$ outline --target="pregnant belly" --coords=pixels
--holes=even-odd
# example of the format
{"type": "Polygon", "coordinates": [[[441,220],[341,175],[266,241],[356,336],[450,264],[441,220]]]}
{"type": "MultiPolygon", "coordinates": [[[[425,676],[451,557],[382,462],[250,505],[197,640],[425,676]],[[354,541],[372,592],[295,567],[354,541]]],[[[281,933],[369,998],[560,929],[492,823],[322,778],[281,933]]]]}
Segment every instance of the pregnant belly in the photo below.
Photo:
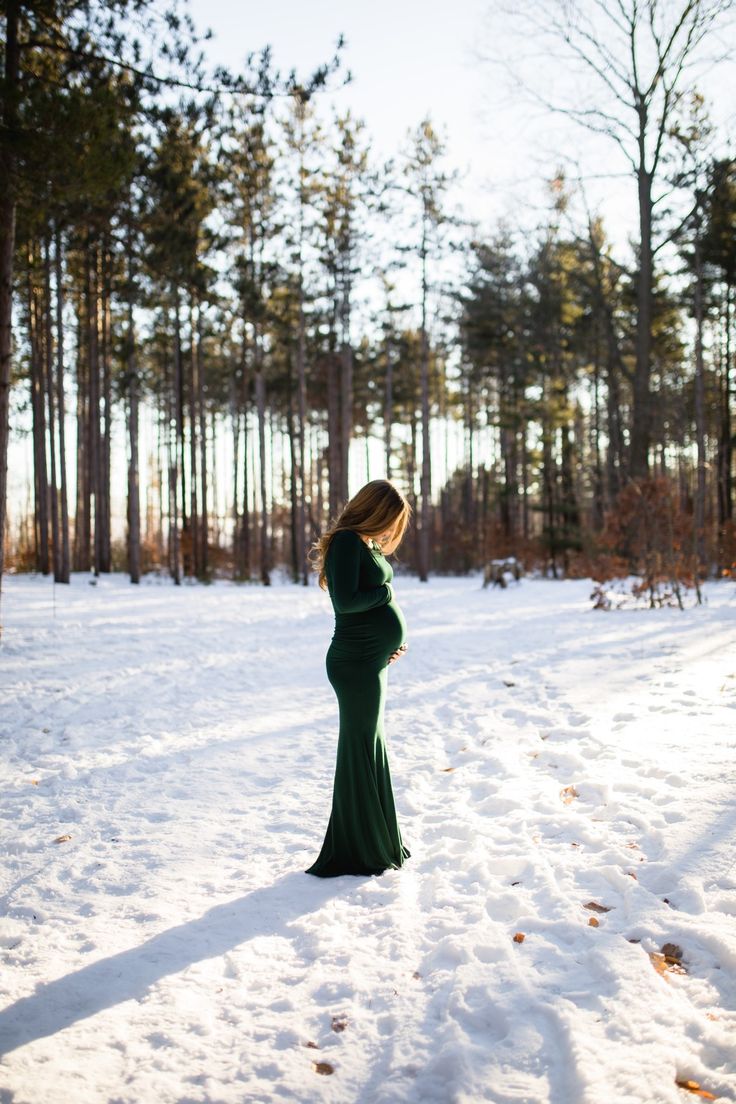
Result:
{"type": "Polygon", "coordinates": [[[347,615],[343,618],[338,619],[328,655],[331,660],[374,662],[382,666],[386,664],[390,656],[406,640],[407,626],[402,612],[396,601],[367,612],[359,618],[347,615]]]}

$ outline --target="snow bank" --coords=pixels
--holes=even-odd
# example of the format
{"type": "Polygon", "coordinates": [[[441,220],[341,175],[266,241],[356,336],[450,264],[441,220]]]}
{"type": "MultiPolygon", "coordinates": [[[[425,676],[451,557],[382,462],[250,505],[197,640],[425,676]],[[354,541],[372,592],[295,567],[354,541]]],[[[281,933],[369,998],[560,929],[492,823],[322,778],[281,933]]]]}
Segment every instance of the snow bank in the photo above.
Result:
{"type": "Polygon", "coordinates": [[[736,888],[734,778],[736,592],[730,584],[711,584],[702,609],[593,612],[588,581],[524,581],[518,588],[482,590],[482,578],[434,579],[427,585],[397,576],[397,595],[409,623],[410,653],[390,669],[387,726],[397,808],[412,858],[404,869],[375,878],[315,879],[303,873],[321,844],[328,814],[337,727],[336,704],[322,666],[332,624],[328,599],[314,587],[172,586],[152,579],[133,589],[123,579],[76,576],[68,589],[34,577],[4,582],[5,639],[0,655],[2,755],[2,982],[0,1098],[16,1104],[322,1101],[577,1104],[682,1102],[692,1098],[675,1081],[695,1081],[722,1101],[736,1100],[736,888]]]}

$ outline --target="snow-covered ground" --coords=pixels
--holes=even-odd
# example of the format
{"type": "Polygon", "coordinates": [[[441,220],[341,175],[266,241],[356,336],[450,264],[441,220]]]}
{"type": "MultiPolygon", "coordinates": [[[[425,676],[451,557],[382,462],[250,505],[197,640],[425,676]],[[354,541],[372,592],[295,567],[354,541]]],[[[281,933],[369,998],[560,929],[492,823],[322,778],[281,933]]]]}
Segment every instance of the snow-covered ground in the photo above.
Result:
{"type": "Polygon", "coordinates": [[[387,731],[398,812],[412,858],[403,869],[374,878],[317,879],[302,873],[320,847],[329,810],[337,726],[337,706],[323,669],[332,623],[329,601],[316,587],[185,586],[77,576],[67,589],[38,578],[9,578],[4,583],[0,689],[2,796],[0,1091],[1,1104],[163,1104],[269,1102],[654,1104],[698,1099],[675,1083],[692,1080],[721,1101],[736,1101],[736,766],[736,589],[730,582],[710,585],[701,609],[593,612],[589,582],[525,581],[504,591],[481,589],[480,578],[395,581],[409,627],[410,652],[390,669],[387,731]]]}

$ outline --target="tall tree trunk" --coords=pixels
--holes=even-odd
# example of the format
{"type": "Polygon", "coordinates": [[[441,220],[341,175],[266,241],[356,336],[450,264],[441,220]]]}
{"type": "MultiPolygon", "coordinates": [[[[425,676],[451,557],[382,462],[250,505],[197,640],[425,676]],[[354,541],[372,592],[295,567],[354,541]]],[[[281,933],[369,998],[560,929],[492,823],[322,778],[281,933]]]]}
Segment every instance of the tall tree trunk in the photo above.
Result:
{"type": "MultiPolygon", "coordinates": [[[[188,543],[189,533],[189,523],[187,510],[185,441],[184,436],[184,377],[180,309],[180,292],[177,284],[173,288],[174,312],[173,391],[172,395],[175,430],[175,446],[176,452],[174,469],[177,479],[177,484],[174,488],[174,493],[178,498],[180,486],[180,517],[181,541],[179,539],[179,526],[177,526],[177,564],[180,553],[185,576],[191,574],[191,550],[188,543]]],[[[174,515],[179,513],[178,504],[174,515]]]]}
{"type": "Polygon", "coordinates": [[[521,454],[522,494],[522,530],[525,543],[530,538],[529,483],[529,451],[527,439],[528,427],[525,419],[522,423],[521,437],[522,435],[521,454]]]}
{"type": "Polygon", "coordinates": [[[640,162],[638,173],[639,229],[639,251],[637,277],[637,314],[630,456],[630,474],[635,480],[647,477],[651,439],[651,398],[650,389],[653,269],[652,252],[652,176],[644,167],[644,148],[642,135],[640,162]]]}
{"type": "Polygon", "coordinates": [[[138,461],[139,439],[139,401],[133,303],[132,247],[129,239],[128,248],[128,275],[129,285],[126,345],[126,377],[128,396],[128,423],[127,522],[127,558],[131,584],[140,583],[141,565],[139,469],[138,461]]]}
{"type": "Polygon", "coordinates": [[[260,491],[260,572],[263,585],[270,586],[270,553],[269,520],[267,488],[267,456],[265,426],[266,420],[265,383],[262,359],[263,350],[260,345],[260,335],[257,334],[255,350],[256,360],[255,388],[258,428],[260,491]]]}
{"type": "Polygon", "coordinates": [[[606,489],[609,502],[614,502],[622,486],[623,480],[622,464],[623,456],[623,433],[621,404],[620,377],[609,351],[606,380],[606,434],[608,442],[606,456],[606,489]]]}
{"type": "Polygon", "coordinates": [[[386,372],[385,379],[384,412],[383,418],[384,422],[385,473],[385,479],[391,480],[391,447],[393,412],[393,359],[390,341],[387,335],[386,344],[386,372]]]}
{"type": "Polygon", "coordinates": [[[57,582],[70,583],[70,551],[65,425],[64,354],[63,299],[62,270],[62,246],[60,230],[57,225],[55,232],[55,246],[54,255],[55,277],[56,327],[57,396],[59,431],[59,450],[61,529],[60,569],[57,582]]]}
{"type": "MultiPolygon", "coordinates": [[[[562,528],[564,541],[563,550],[566,571],[568,566],[569,549],[577,544],[579,532],[579,512],[575,489],[574,465],[575,461],[574,427],[566,423],[560,427],[560,467],[562,528]]],[[[563,401],[566,406],[569,400],[564,395],[563,401]]]]}
{"type": "Polygon", "coordinates": [[[197,379],[197,333],[195,323],[195,307],[192,299],[189,306],[190,345],[188,362],[189,436],[190,517],[189,544],[191,559],[191,572],[198,578],[201,574],[199,524],[198,485],[198,435],[199,419],[197,410],[199,390],[197,379]]]}
{"type": "Polygon", "coordinates": [[[105,234],[105,242],[100,253],[101,317],[101,349],[102,379],[101,397],[103,404],[103,428],[100,438],[100,468],[99,483],[100,505],[100,570],[107,573],[111,572],[111,435],[112,413],[111,378],[111,291],[110,280],[111,258],[105,234]]]}
{"type": "Polygon", "coordinates": [[[35,541],[36,569],[45,575],[49,573],[48,490],[44,373],[44,359],[41,312],[35,278],[35,253],[31,248],[28,255],[28,284],[31,384],[31,401],[33,420],[33,434],[35,518],[35,541]]]}
{"type": "Polygon", "coordinates": [[[725,305],[725,344],[721,374],[718,455],[718,509],[719,525],[722,526],[733,518],[733,495],[732,472],[733,440],[731,426],[731,298],[732,286],[727,282],[725,305]]]}
{"type": "Polygon", "coordinates": [[[543,385],[542,404],[543,408],[541,421],[542,433],[542,459],[543,513],[545,523],[549,562],[553,578],[557,578],[557,537],[555,491],[556,474],[554,468],[554,461],[552,443],[552,431],[546,407],[548,402],[546,381],[543,385]]]}
{"type": "Polygon", "coordinates": [[[705,439],[705,394],[703,348],[703,275],[700,233],[700,214],[698,214],[698,224],[695,230],[694,253],[695,277],[694,292],[694,310],[696,327],[695,340],[695,429],[697,456],[697,471],[694,508],[695,548],[700,565],[706,567],[705,523],[706,519],[706,462],[705,439]]]}
{"type": "Polygon", "coordinates": [[[179,516],[179,448],[180,436],[179,432],[181,408],[180,402],[181,356],[181,344],[178,288],[175,287],[173,296],[174,310],[173,335],[174,339],[173,354],[171,361],[171,371],[167,371],[165,408],[167,433],[168,469],[168,555],[169,569],[176,586],[181,584],[181,554],[179,516]]]}
{"type": "Polygon", "coordinates": [[[248,420],[247,406],[243,414],[243,459],[242,463],[243,483],[242,499],[243,503],[242,518],[242,578],[251,579],[251,531],[250,490],[252,481],[249,477],[249,467],[252,462],[249,445],[248,420]]]}
{"type": "Polygon", "coordinates": [[[427,328],[427,298],[428,292],[427,269],[427,219],[426,212],[423,221],[421,256],[421,304],[420,393],[422,440],[422,460],[420,480],[421,512],[420,518],[418,575],[421,582],[428,581],[430,565],[430,517],[431,477],[429,375],[430,366],[429,343],[427,328]]]}
{"type": "Polygon", "coordinates": [[[335,520],[341,508],[348,500],[343,496],[342,457],[340,426],[338,359],[335,351],[331,348],[327,356],[327,407],[328,429],[328,507],[330,521],[335,520]]]}
{"type": "MultiPolygon", "coordinates": [[[[208,473],[209,467],[207,457],[207,414],[205,398],[205,368],[203,348],[203,335],[201,303],[197,304],[197,344],[196,371],[198,392],[197,401],[199,416],[200,472],[200,546],[199,561],[201,578],[209,578],[208,541],[208,473]]],[[[213,493],[213,502],[217,501],[216,494],[213,493]]],[[[212,469],[214,481],[214,464],[212,469]]]]}
{"type": "Polygon", "coordinates": [[[19,53],[18,32],[20,5],[18,0],[5,0],[5,62],[2,85],[1,110],[5,139],[0,145],[0,591],[2,586],[7,510],[7,467],[9,436],[9,414],[10,370],[12,350],[12,313],[13,263],[15,247],[16,176],[15,140],[16,135],[19,81],[19,53]]]}
{"type": "Polygon", "coordinates": [[[590,429],[591,437],[591,448],[593,459],[592,490],[593,494],[592,513],[592,522],[594,531],[598,532],[603,528],[605,511],[604,492],[604,482],[600,440],[601,436],[600,370],[598,341],[596,341],[593,369],[593,416],[590,429]]]}
{"type": "Polygon", "coordinates": [[[89,352],[85,338],[84,306],[81,294],[77,304],[77,339],[76,380],[77,390],[76,413],[76,479],[74,541],[73,559],[75,571],[89,571],[91,564],[91,490],[89,432],[89,352]]]}
{"type": "Polygon", "coordinates": [[[475,461],[474,434],[475,420],[473,383],[469,373],[465,381],[464,426],[464,447],[465,453],[464,462],[463,497],[462,501],[463,511],[463,518],[466,530],[469,534],[473,530],[475,522],[473,484],[475,461]]]}
{"type": "Polygon", "coordinates": [[[100,575],[101,567],[103,518],[100,425],[100,401],[98,299],[97,276],[97,250],[88,236],[85,252],[85,306],[89,391],[88,414],[88,429],[90,488],[94,503],[93,569],[96,576],[100,575]]]}
{"type": "Polygon", "coordinates": [[[232,543],[233,565],[233,579],[240,578],[241,560],[240,503],[240,439],[241,435],[240,414],[237,401],[237,382],[233,371],[229,379],[229,406],[233,456],[232,479],[232,543]]]}
{"type": "Polygon", "coordinates": [[[54,580],[58,582],[61,568],[56,456],[57,457],[56,411],[54,389],[54,354],[52,322],[51,270],[50,243],[48,235],[44,242],[44,293],[45,365],[46,395],[48,407],[48,429],[51,486],[50,490],[51,526],[54,580]]]}
{"type": "Polygon", "coordinates": [[[343,277],[347,282],[343,289],[341,304],[340,388],[340,442],[341,452],[340,475],[341,480],[340,499],[345,504],[349,498],[349,460],[352,431],[353,383],[353,352],[350,340],[350,298],[349,277],[343,277]]]}
{"type": "Polygon", "coordinates": [[[299,463],[297,433],[294,423],[294,418],[292,386],[292,374],[290,370],[288,385],[288,398],[286,411],[287,433],[289,444],[290,467],[289,491],[291,516],[290,535],[290,555],[292,579],[296,584],[301,576],[300,554],[299,550],[300,546],[299,471],[299,463]]]}
{"type": "Polygon", "coordinates": [[[296,353],[297,381],[297,428],[298,450],[297,465],[299,490],[298,494],[296,524],[296,582],[300,577],[304,586],[308,585],[308,571],[305,515],[307,494],[306,476],[306,332],[303,297],[304,297],[302,275],[300,270],[298,290],[298,329],[296,353]]]}

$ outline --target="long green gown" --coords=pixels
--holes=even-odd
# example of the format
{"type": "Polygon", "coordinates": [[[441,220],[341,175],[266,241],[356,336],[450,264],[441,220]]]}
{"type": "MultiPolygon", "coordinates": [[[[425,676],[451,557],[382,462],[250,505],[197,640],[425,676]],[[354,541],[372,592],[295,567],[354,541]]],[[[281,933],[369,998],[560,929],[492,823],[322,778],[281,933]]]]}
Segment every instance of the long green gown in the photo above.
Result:
{"type": "Polygon", "coordinates": [[[344,874],[378,874],[389,868],[399,868],[410,855],[402,840],[397,820],[383,730],[388,658],[406,639],[406,621],[392,594],[392,568],[374,542],[370,548],[354,530],[346,529],[335,532],[328,549],[325,566],[328,587],[335,615],[335,631],[325,659],[328,678],[337,696],[339,708],[339,732],[331,814],[321,852],[307,873],[328,877],[344,874]]]}

